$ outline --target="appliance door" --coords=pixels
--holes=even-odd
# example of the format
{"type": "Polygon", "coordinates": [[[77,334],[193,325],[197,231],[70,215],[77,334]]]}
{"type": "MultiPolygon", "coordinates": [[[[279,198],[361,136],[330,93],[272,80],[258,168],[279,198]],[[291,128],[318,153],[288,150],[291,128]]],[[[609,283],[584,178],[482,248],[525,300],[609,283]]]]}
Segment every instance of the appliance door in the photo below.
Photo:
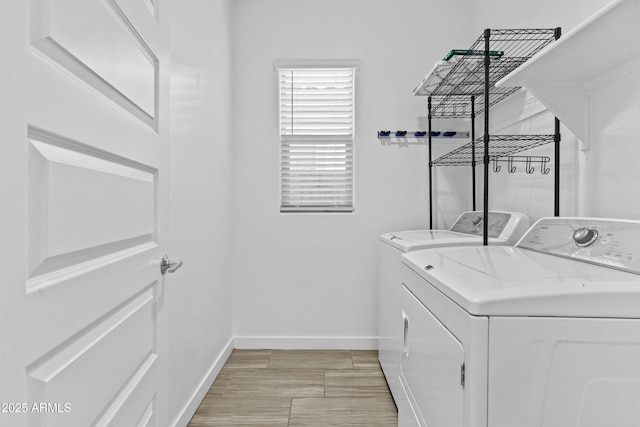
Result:
{"type": "Polygon", "coordinates": [[[414,409],[427,427],[462,427],[464,415],[464,349],[462,343],[403,285],[401,299],[404,328],[401,362],[401,374],[408,389],[407,393],[414,409]]]}
{"type": "Polygon", "coordinates": [[[397,400],[398,420],[398,427],[425,427],[424,422],[414,409],[411,402],[415,400],[409,398],[409,393],[405,378],[401,375],[399,378],[401,389],[401,393],[403,393],[403,398],[397,400]]]}

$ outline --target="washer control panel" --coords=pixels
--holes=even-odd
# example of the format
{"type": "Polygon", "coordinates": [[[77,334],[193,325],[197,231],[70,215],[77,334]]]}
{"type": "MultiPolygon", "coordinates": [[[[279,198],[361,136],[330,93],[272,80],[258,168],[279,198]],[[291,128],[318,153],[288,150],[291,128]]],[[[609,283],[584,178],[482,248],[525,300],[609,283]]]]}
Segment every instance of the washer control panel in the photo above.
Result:
{"type": "MultiPolygon", "coordinates": [[[[462,214],[449,230],[467,234],[482,236],[484,224],[484,216],[482,211],[470,211],[462,214]]],[[[494,212],[490,211],[488,214],[488,236],[494,238],[500,237],[511,218],[511,214],[504,212],[494,212]]]]}
{"type": "Polygon", "coordinates": [[[544,218],[535,223],[523,237],[516,246],[554,255],[566,257],[604,266],[640,274],[640,221],[590,218],[544,218]]]}

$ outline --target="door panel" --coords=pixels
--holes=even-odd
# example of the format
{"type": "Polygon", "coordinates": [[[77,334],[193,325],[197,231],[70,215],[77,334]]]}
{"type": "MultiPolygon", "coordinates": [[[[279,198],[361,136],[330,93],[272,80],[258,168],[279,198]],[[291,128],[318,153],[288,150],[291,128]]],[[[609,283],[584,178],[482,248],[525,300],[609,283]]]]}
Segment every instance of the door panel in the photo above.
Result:
{"type": "Polygon", "coordinates": [[[168,220],[168,27],[157,1],[150,8],[145,0],[34,0],[22,2],[3,2],[0,6],[0,48],[8,67],[0,68],[0,140],[3,150],[0,165],[5,186],[0,187],[0,254],[4,274],[0,294],[0,402],[19,404],[21,409],[0,413],[0,426],[166,425],[165,355],[164,277],[159,273],[168,220]]]}
{"type": "Polygon", "coordinates": [[[139,1],[111,0],[98,1],[70,0],[32,0],[30,15],[30,42],[34,47],[60,65],[147,123],[152,124],[155,116],[157,71],[158,59],[146,40],[156,38],[158,29],[152,17],[139,1]],[[125,4],[128,15],[121,9],[120,4],[125,4]],[[146,29],[145,37],[139,32],[146,29]]]}
{"type": "MultiPolygon", "coordinates": [[[[121,390],[135,389],[141,379],[148,375],[157,358],[154,342],[155,329],[154,314],[154,295],[155,285],[146,289],[143,293],[132,298],[123,305],[72,337],[27,367],[28,386],[26,398],[27,402],[62,402],[69,403],[69,414],[63,419],[59,419],[59,425],[91,425],[96,419],[96,414],[109,413],[120,405],[118,397],[122,396],[121,390]]],[[[37,413],[31,412],[32,418],[44,418],[37,413]]],[[[141,413],[146,408],[140,407],[141,413]]],[[[153,395],[146,398],[153,399],[153,395]]]]}
{"type": "MultiPolygon", "coordinates": [[[[155,260],[158,244],[150,244],[121,252],[103,262],[99,259],[93,260],[86,267],[82,265],[59,271],[49,275],[49,280],[44,279],[41,287],[27,294],[23,302],[23,313],[20,317],[23,338],[17,337],[25,359],[32,363],[40,359],[54,349],[58,351],[67,343],[78,339],[89,330],[102,321],[136,295],[148,288],[154,289],[154,299],[161,299],[163,287],[162,281],[159,277],[159,267],[155,260]],[[150,264],[153,268],[145,268],[143,274],[137,274],[135,270],[150,264]]],[[[119,351],[129,352],[124,347],[119,351]]],[[[154,317],[161,313],[153,313],[154,317]]],[[[157,305],[163,301],[157,300],[157,305]]]]}
{"type": "Polygon", "coordinates": [[[29,244],[29,277],[35,277],[124,249],[154,240],[155,231],[155,198],[156,170],[123,159],[53,135],[45,135],[43,131],[29,129],[29,206],[30,218],[28,226],[29,244]]]}

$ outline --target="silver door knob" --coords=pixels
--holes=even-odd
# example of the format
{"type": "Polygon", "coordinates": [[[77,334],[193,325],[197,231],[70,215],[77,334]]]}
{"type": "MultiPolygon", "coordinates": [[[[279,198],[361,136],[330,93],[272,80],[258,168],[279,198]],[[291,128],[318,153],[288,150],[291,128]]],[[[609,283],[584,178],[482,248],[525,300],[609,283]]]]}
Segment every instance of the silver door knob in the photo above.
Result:
{"type": "Polygon", "coordinates": [[[183,261],[180,260],[176,261],[171,261],[166,254],[161,258],[161,274],[164,275],[168,272],[173,273],[183,265],[183,261]]]}

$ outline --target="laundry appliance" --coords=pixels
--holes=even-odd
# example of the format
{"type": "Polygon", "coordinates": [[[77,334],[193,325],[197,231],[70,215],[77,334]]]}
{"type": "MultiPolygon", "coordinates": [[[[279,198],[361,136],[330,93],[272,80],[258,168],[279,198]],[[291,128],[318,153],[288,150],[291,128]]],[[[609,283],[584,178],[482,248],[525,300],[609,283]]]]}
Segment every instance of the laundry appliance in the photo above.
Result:
{"type": "MultiPolygon", "coordinates": [[[[400,256],[404,253],[424,248],[469,245],[482,245],[484,216],[482,211],[469,211],[461,214],[448,230],[416,230],[387,233],[380,236],[379,267],[379,360],[397,406],[402,406],[399,400],[404,396],[400,388],[399,371],[402,331],[402,320],[400,306],[402,262],[400,256]]],[[[527,216],[521,213],[511,212],[489,211],[487,225],[490,245],[513,245],[526,231],[530,224],[527,216]]]]}
{"type": "Polygon", "coordinates": [[[640,221],[586,218],[547,218],[537,221],[515,246],[450,247],[415,251],[403,255],[403,289],[401,304],[404,325],[401,364],[401,386],[410,405],[399,409],[399,426],[458,427],[628,427],[640,425],[640,221]]]}

